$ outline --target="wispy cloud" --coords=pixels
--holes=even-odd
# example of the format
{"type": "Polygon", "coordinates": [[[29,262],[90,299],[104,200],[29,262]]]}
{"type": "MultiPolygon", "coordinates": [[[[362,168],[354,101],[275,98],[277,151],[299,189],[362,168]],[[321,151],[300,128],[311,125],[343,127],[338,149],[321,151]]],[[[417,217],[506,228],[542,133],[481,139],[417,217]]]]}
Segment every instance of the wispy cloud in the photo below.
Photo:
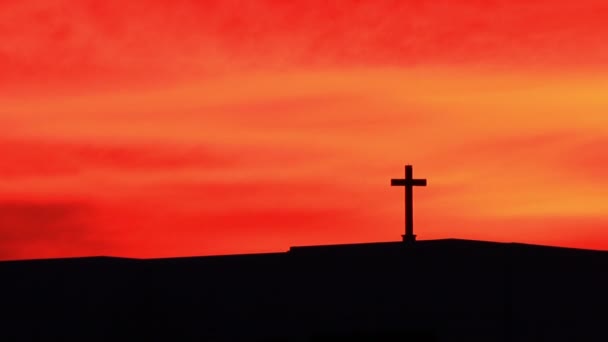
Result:
{"type": "Polygon", "coordinates": [[[0,175],[6,178],[13,179],[33,177],[44,177],[56,175],[78,175],[90,170],[147,171],[167,170],[194,167],[204,169],[211,169],[231,166],[236,162],[218,151],[213,151],[209,148],[200,146],[178,146],[167,144],[154,145],[138,144],[133,145],[121,144],[114,144],[108,145],[97,143],[56,141],[48,140],[5,140],[0,140],[0,153],[3,157],[0,161],[0,175]]]}
{"type": "Polygon", "coordinates": [[[75,256],[82,255],[85,250],[98,252],[111,249],[94,225],[90,221],[92,211],[86,203],[53,201],[19,201],[1,200],[0,205],[0,258],[4,259],[25,258],[75,256]]]}

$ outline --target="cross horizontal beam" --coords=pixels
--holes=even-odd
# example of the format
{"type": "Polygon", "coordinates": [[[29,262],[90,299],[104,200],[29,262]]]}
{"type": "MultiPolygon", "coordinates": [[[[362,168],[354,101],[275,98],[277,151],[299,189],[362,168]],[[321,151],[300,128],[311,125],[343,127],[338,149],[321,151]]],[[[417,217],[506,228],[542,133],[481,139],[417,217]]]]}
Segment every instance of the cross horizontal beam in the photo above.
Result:
{"type": "Polygon", "coordinates": [[[391,186],[427,186],[427,180],[425,179],[391,179],[391,186]]]}

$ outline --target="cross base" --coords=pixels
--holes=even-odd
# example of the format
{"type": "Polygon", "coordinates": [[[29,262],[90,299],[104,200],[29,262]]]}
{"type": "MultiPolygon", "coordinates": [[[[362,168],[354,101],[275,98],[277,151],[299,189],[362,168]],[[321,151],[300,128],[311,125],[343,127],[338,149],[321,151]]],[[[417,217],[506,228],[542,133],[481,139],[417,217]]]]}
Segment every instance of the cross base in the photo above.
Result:
{"type": "Polygon", "coordinates": [[[411,244],[415,242],[416,240],[416,235],[412,234],[405,234],[407,235],[402,235],[403,241],[404,242],[408,244],[411,244]]]}

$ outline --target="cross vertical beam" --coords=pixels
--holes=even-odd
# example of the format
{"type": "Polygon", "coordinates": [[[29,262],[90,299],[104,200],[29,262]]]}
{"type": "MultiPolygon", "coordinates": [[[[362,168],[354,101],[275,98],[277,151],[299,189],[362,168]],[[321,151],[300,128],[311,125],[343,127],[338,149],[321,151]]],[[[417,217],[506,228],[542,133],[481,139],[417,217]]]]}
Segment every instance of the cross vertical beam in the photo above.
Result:
{"type": "Polygon", "coordinates": [[[413,179],[413,167],[410,165],[405,165],[405,179],[391,179],[391,186],[405,186],[405,235],[402,235],[404,242],[409,243],[415,242],[416,238],[413,227],[413,186],[427,186],[427,179],[413,179]]]}
{"type": "Polygon", "coordinates": [[[405,242],[411,242],[415,241],[416,237],[413,230],[413,185],[410,180],[413,180],[413,169],[411,165],[405,165],[405,179],[410,182],[409,184],[405,186],[405,234],[403,238],[405,242]]]}

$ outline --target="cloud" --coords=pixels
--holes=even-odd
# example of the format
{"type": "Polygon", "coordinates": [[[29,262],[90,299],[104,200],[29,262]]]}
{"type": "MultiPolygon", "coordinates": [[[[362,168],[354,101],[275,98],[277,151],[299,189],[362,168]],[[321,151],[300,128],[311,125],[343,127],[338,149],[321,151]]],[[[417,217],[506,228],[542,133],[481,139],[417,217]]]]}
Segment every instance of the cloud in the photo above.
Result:
{"type": "Polygon", "coordinates": [[[63,175],[75,175],[92,170],[147,171],[170,170],[174,169],[191,168],[212,169],[233,166],[236,162],[228,156],[204,146],[179,146],[168,144],[147,144],[143,143],[129,144],[112,144],[20,139],[22,140],[10,140],[2,139],[0,143],[0,176],[13,179],[36,177],[49,177],[63,175]]]}
{"type": "Polygon", "coordinates": [[[563,172],[567,172],[581,181],[597,185],[600,188],[604,188],[608,183],[606,176],[608,173],[608,151],[606,147],[608,144],[608,137],[589,136],[583,138],[580,143],[568,149],[562,151],[562,155],[564,166],[563,172]]]}
{"type": "Polygon", "coordinates": [[[107,248],[108,246],[100,236],[90,221],[91,209],[87,204],[80,202],[42,201],[12,201],[7,199],[0,201],[0,259],[11,259],[89,255],[107,248]]]}
{"type": "Polygon", "coordinates": [[[506,6],[497,3],[455,2],[380,1],[331,4],[325,1],[293,1],[289,2],[259,1],[245,4],[239,1],[184,1],[126,2],[117,0],[72,2],[64,1],[3,1],[0,5],[0,33],[3,43],[0,49],[0,68],[5,84],[48,82],[99,85],[113,79],[112,83],[124,85],[133,81],[146,82],[196,76],[201,77],[253,69],[289,69],[295,67],[323,67],[377,65],[408,66],[424,64],[439,65],[450,64],[533,65],[538,67],[572,65],[603,65],[608,52],[603,43],[607,32],[603,15],[606,6],[602,1],[588,0],[575,2],[515,1],[506,6]]]}
{"type": "MultiPolygon", "coordinates": [[[[85,214],[93,237],[110,247],[80,244],[76,237],[73,250],[78,250],[82,255],[101,254],[131,257],[148,257],[221,254],[280,251],[296,244],[340,242],[351,242],[368,239],[371,233],[364,228],[374,224],[373,219],[366,211],[359,208],[361,194],[349,194],[348,188],[333,193],[329,186],[306,184],[297,181],[280,183],[259,184],[254,181],[192,183],[181,180],[178,185],[174,182],[154,185],[108,199],[91,194],[88,201],[94,205],[91,212],[85,214]]],[[[45,257],[54,254],[30,250],[30,255],[45,257]]],[[[33,243],[23,240],[20,244],[26,248],[33,243]]],[[[41,230],[48,229],[49,224],[40,226],[41,230]]],[[[58,244],[49,238],[48,245],[58,244]]]]}
{"type": "Polygon", "coordinates": [[[565,212],[561,215],[540,215],[536,214],[507,217],[486,217],[464,213],[444,216],[440,215],[427,215],[419,226],[419,234],[429,238],[443,238],[448,237],[494,241],[526,243],[583,248],[599,249],[606,250],[606,241],[608,237],[608,221],[604,216],[578,215],[573,215],[565,212]]]}

